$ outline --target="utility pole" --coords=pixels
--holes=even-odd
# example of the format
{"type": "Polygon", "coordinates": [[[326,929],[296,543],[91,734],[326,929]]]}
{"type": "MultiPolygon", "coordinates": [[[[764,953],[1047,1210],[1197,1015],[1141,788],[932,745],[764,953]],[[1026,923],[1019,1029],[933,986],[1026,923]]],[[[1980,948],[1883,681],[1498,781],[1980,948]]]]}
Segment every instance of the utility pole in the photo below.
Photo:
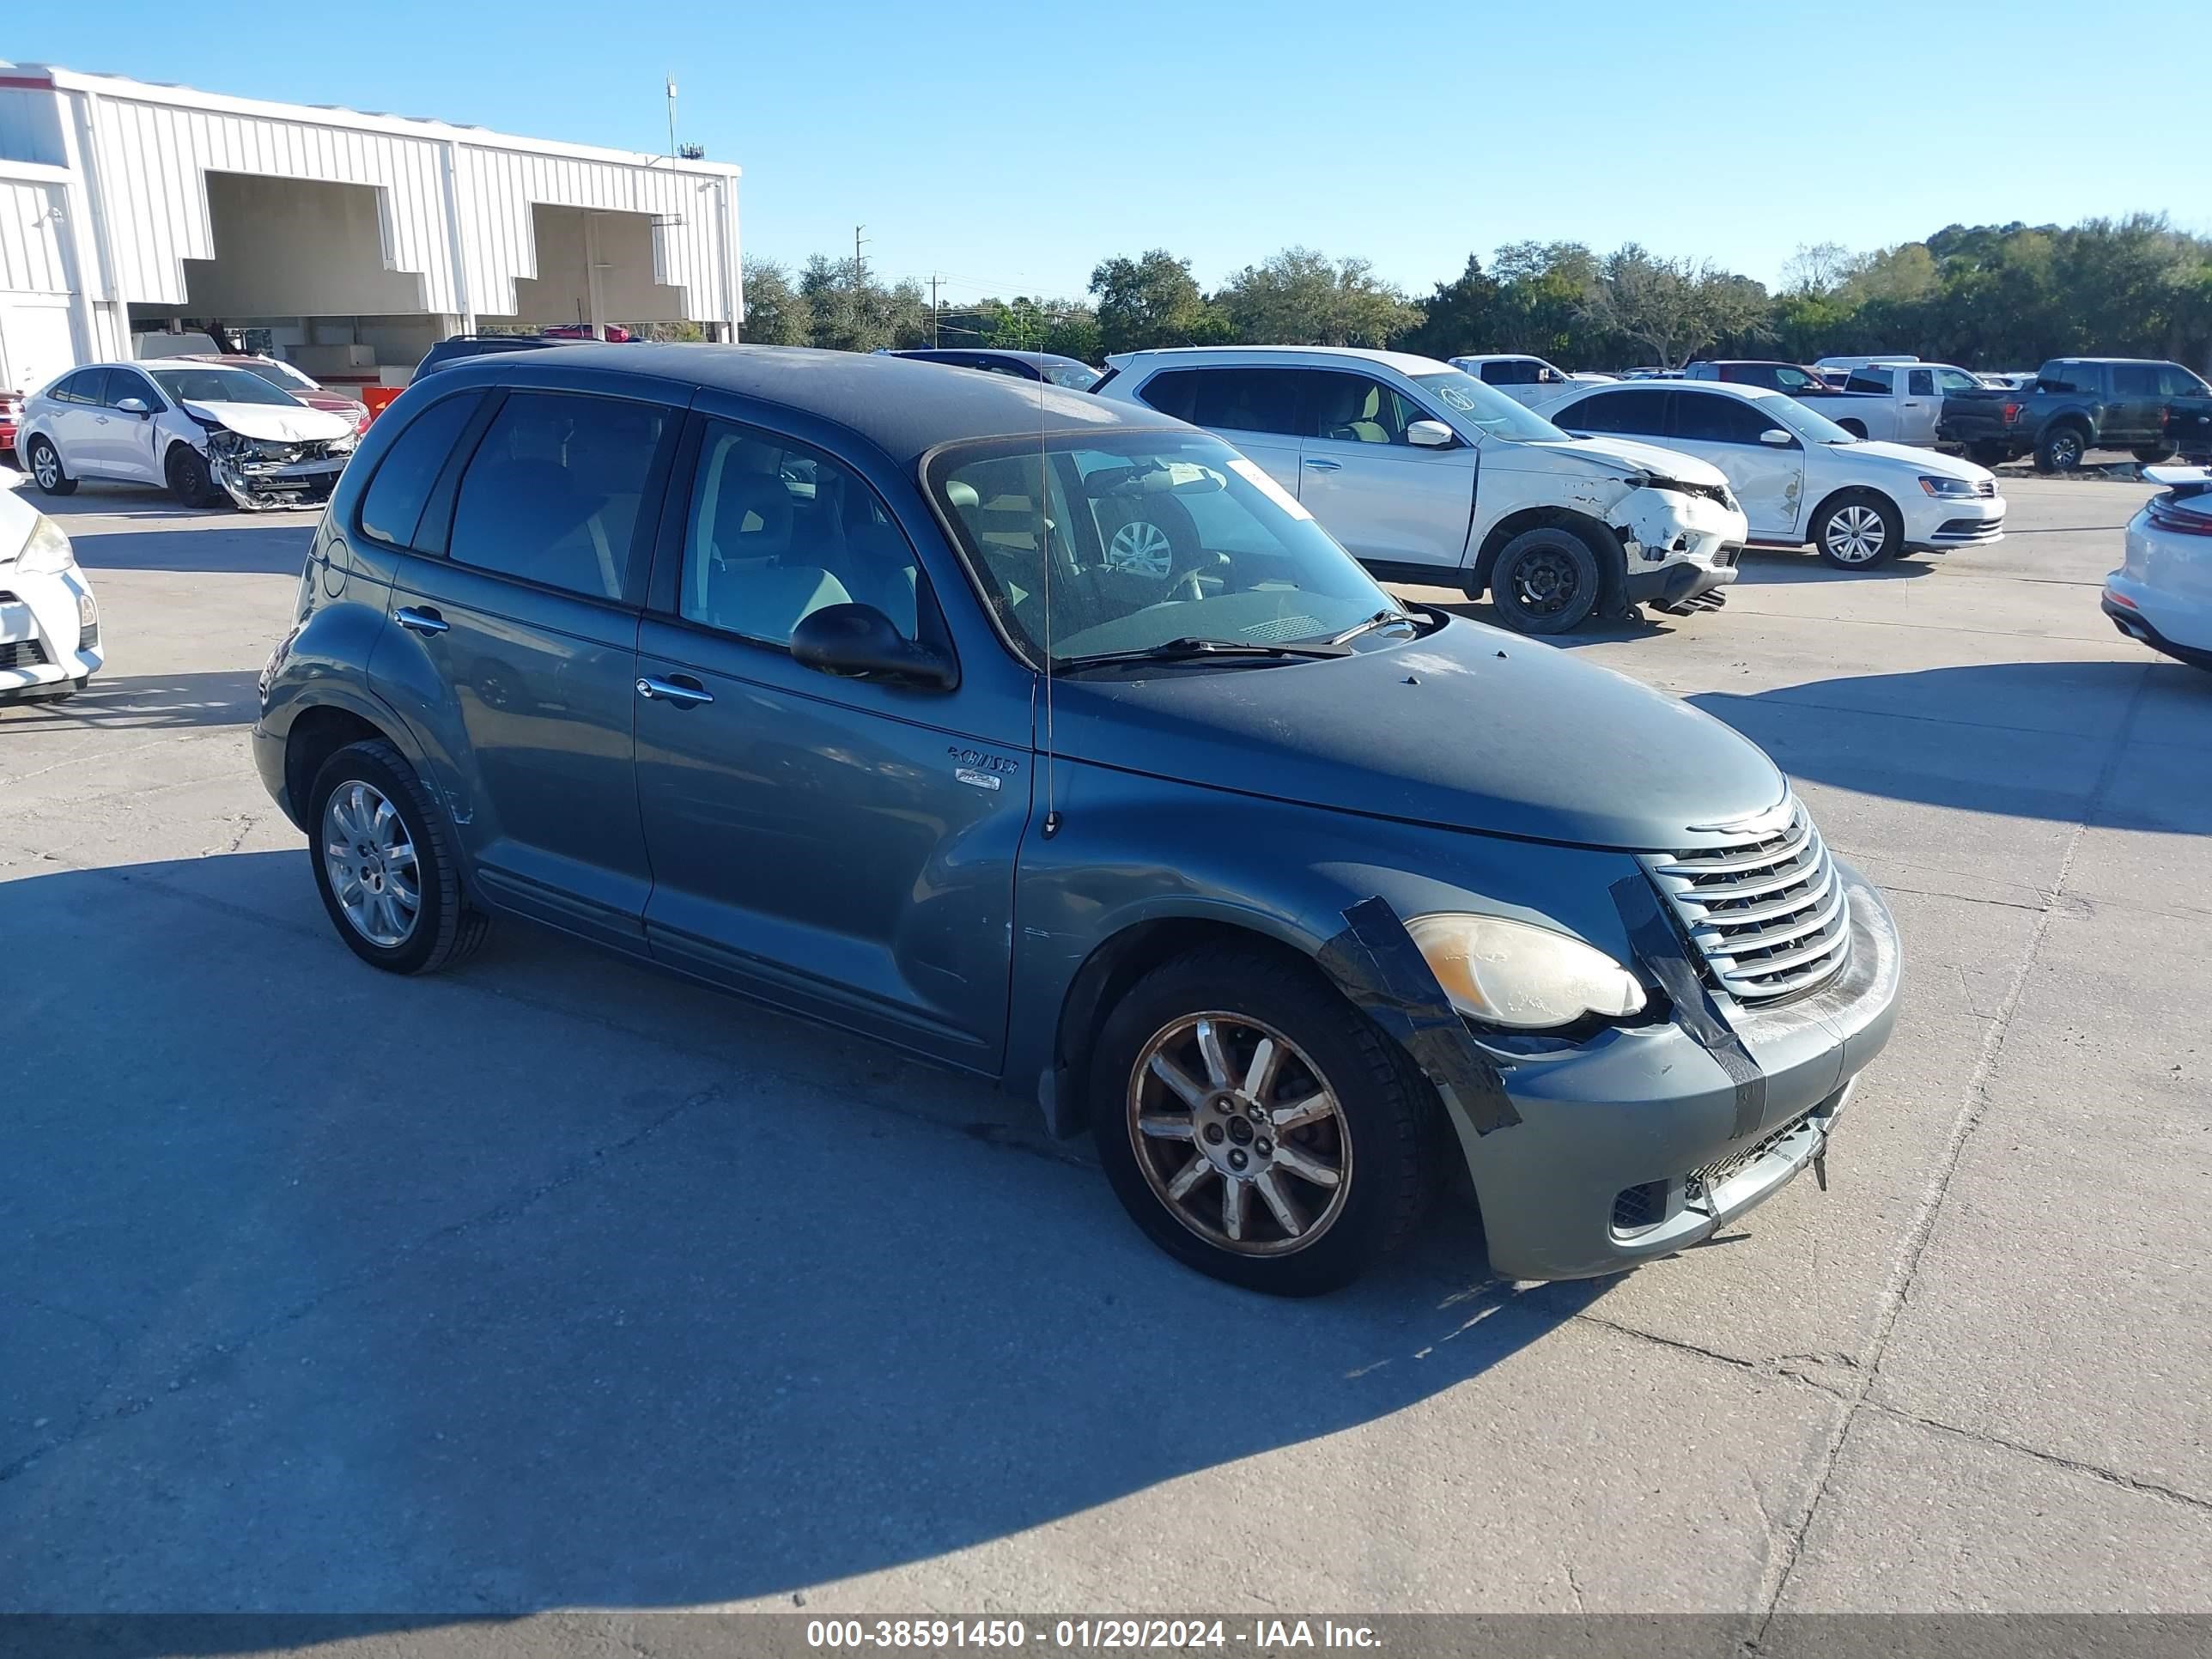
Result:
{"type": "Polygon", "coordinates": [[[854,232],[854,263],[861,276],[865,276],[862,250],[864,240],[872,240],[863,237],[865,225],[856,225],[854,232]]]}
{"type": "Polygon", "coordinates": [[[932,336],[931,343],[933,349],[939,347],[939,275],[933,271],[931,284],[932,336]]]}
{"type": "Polygon", "coordinates": [[[665,88],[669,137],[669,155],[672,160],[676,157],[677,152],[675,110],[678,88],[672,73],[665,76],[665,88]]]}

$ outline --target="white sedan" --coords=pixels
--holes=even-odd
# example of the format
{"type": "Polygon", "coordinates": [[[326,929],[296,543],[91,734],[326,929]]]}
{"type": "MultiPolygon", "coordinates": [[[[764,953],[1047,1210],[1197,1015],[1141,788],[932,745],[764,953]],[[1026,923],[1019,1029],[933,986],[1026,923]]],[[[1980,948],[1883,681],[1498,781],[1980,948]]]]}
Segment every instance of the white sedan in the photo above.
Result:
{"type": "Polygon", "coordinates": [[[2154,466],[2144,469],[2144,478],[2166,488],[2147,503],[2126,527],[2124,564],[2106,576],[2101,606],[2121,632],[2177,660],[2212,670],[2212,468],[2199,466],[2154,466]]]}
{"type": "Polygon", "coordinates": [[[0,483],[0,703],[26,701],[60,701],[82,688],[103,661],[98,606],[65,532],[12,487],[20,476],[10,472],[0,483]]]}
{"type": "Polygon", "coordinates": [[[166,486],[186,507],[218,506],[227,500],[246,508],[307,505],[326,500],[356,444],[355,423],[342,415],[309,407],[243,368],[191,363],[99,363],[71,371],[25,400],[17,448],[40,490],[66,495],[88,477],[166,486]]]}
{"type": "Polygon", "coordinates": [[[1685,381],[1555,387],[1559,396],[1537,406],[1553,423],[1577,434],[1633,436],[1709,460],[1726,476],[1747,516],[1751,544],[1795,547],[1811,543],[1826,562],[1847,568],[1869,568],[1908,551],[1984,544],[2002,539],[2005,504],[1990,470],[1931,450],[1856,438],[1837,424],[1779,392],[1744,384],[1685,381]]]}

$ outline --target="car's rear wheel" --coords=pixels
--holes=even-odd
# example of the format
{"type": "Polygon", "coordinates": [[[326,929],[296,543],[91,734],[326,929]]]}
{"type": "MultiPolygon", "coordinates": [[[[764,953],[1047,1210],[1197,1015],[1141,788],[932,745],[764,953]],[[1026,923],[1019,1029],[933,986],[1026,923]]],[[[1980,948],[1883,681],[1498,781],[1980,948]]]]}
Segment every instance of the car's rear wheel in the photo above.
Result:
{"type": "Polygon", "coordinates": [[[1988,468],[1993,469],[2002,465],[2011,457],[2008,447],[2001,442],[1980,441],[1970,445],[1967,449],[1968,458],[1975,463],[1988,468]]]}
{"type": "Polygon", "coordinates": [[[1823,560],[1840,568],[1865,569],[1893,558],[1902,550],[1903,532],[1901,516],[1893,503],[1871,490],[1846,491],[1825,505],[1813,529],[1814,545],[1823,560]]]}
{"type": "Polygon", "coordinates": [[[1869,430],[1863,422],[1855,418],[1846,418],[1836,423],[1856,440],[1864,441],[1869,436],[1869,430]]]}
{"type": "Polygon", "coordinates": [[[2136,447],[2131,452],[2135,459],[2146,465],[2161,464],[2172,459],[2178,452],[2178,447],[2170,444],[2158,443],[2136,447]]]}
{"type": "Polygon", "coordinates": [[[1430,1087],[1379,1030],[1305,963],[1233,947],[1202,950],[1162,965],[1135,984],[1110,1014],[1096,1048],[1090,1079],[1094,1139],[1115,1194],[1142,1231],[1171,1255],[1208,1274],[1259,1291],[1298,1297],[1340,1288],[1406,1239],[1419,1220],[1433,1183],[1428,1157],[1435,1107],[1430,1087]]]}
{"type": "Polygon", "coordinates": [[[1489,586],[1493,605],[1505,625],[1520,633],[1544,635],[1569,632],[1591,616],[1602,597],[1602,573],[1596,552],[1582,535],[1563,526],[1544,526],[1521,532],[1501,549],[1492,568],[1489,586]]]}
{"type": "Polygon", "coordinates": [[[362,959],[388,971],[410,975],[433,972],[462,960],[480,945],[489,920],[467,902],[449,835],[430,793],[395,746],[380,738],[341,748],[321,766],[310,791],[307,813],[313,866],[318,890],[340,937],[362,959]]]}
{"type": "Polygon", "coordinates": [[[2081,465],[2087,447],[2087,438],[2081,429],[2070,424],[2055,424],[2045,430],[2038,442],[2034,455],[2034,465],[2039,473],[2051,474],[2073,471],[2081,465]]]}
{"type": "Polygon", "coordinates": [[[216,505],[223,498],[215,482],[206,459],[189,445],[179,442],[171,446],[165,464],[165,477],[171,493],[180,504],[192,508],[216,505]]]}
{"type": "Polygon", "coordinates": [[[58,450],[50,440],[40,436],[33,438],[28,447],[29,469],[33,478],[42,492],[64,497],[76,491],[77,482],[65,475],[58,450]]]}

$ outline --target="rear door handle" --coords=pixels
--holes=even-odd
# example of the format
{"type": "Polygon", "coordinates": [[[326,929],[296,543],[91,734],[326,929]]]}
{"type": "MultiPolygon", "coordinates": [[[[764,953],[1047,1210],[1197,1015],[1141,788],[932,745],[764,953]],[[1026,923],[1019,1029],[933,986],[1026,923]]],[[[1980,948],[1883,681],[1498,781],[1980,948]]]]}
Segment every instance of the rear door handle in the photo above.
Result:
{"type": "Polygon", "coordinates": [[[402,627],[425,635],[441,634],[449,630],[450,626],[434,607],[404,607],[396,612],[396,619],[402,627]]]}
{"type": "Polygon", "coordinates": [[[637,696],[648,700],[665,701],[678,707],[686,708],[714,702],[714,696],[696,683],[640,676],[635,682],[637,696]]]}
{"type": "Polygon", "coordinates": [[[1303,463],[1307,469],[1324,471],[1340,470],[1341,463],[1332,459],[1308,459],[1303,463]]]}

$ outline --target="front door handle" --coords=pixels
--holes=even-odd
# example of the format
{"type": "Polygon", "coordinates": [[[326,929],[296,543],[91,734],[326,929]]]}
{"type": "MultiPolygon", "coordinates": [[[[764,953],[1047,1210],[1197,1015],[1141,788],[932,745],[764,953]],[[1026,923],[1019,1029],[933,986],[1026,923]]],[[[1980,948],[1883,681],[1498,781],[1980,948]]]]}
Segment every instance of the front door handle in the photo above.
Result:
{"type": "Polygon", "coordinates": [[[434,607],[403,607],[396,612],[396,619],[402,627],[425,635],[439,635],[449,630],[450,626],[434,607]]]}
{"type": "Polygon", "coordinates": [[[1303,463],[1307,469],[1323,471],[1340,470],[1341,463],[1332,459],[1308,459],[1303,463]]]}
{"type": "Polygon", "coordinates": [[[713,703],[714,696],[697,684],[641,676],[635,682],[636,694],[644,699],[665,701],[681,708],[713,703]]]}

